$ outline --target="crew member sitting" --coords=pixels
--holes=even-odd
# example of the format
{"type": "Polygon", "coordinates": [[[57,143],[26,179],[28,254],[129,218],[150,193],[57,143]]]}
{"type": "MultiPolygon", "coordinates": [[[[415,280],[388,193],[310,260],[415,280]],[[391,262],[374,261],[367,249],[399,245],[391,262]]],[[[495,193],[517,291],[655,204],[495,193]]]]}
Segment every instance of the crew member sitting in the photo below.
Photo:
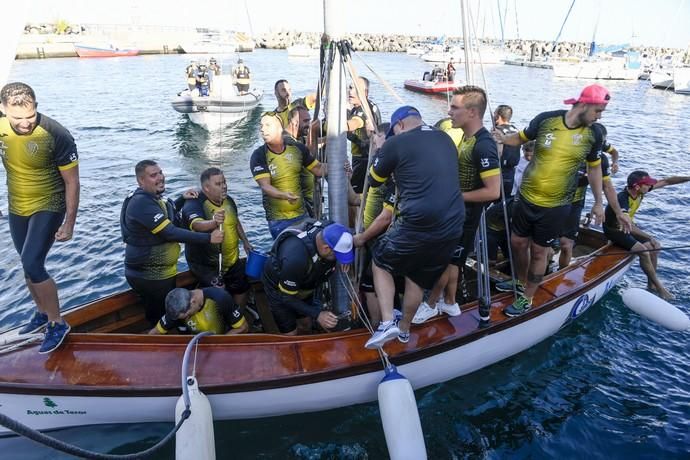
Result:
{"type": "MultiPolygon", "coordinates": [[[[651,235],[632,222],[632,228],[629,234],[620,228],[614,209],[609,202],[605,210],[605,217],[603,228],[605,235],[615,244],[639,255],[641,268],[648,278],[648,289],[656,291],[658,295],[664,299],[669,300],[674,298],[673,294],[667,290],[658,278],[656,273],[658,257],[658,252],[663,246],[651,235]]],[[[638,170],[631,173],[627,179],[627,187],[617,194],[618,203],[622,211],[628,214],[631,220],[639,208],[644,197],[649,192],[666,186],[678,184],[690,181],[690,176],[674,176],[658,180],[651,178],[647,172],[638,170]]]]}
{"type": "Polygon", "coordinates": [[[248,67],[244,64],[242,59],[238,59],[238,62],[233,71],[233,75],[235,79],[235,84],[237,88],[240,95],[246,94],[248,92],[250,84],[250,71],[248,67]]]}
{"type": "Polygon", "coordinates": [[[196,86],[199,92],[199,96],[209,96],[210,80],[210,76],[206,64],[200,64],[196,76],[196,86]]]}
{"type": "Polygon", "coordinates": [[[279,330],[286,335],[310,333],[313,319],[326,330],[335,327],[339,318],[329,311],[322,310],[320,302],[315,295],[315,290],[324,283],[335,269],[336,261],[346,266],[353,262],[354,256],[352,234],[342,224],[314,221],[305,223],[301,228],[288,228],[280,234],[274,243],[263,271],[262,280],[267,299],[279,330]]]}
{"type": "Polygon", "coordinates": [[[148,334],[166,334],[172,331],[183,333],[196,333],[209,331],[219,335],[223,334],[232,335],[247,332],[249,328],[248,324],[240,312],[239,306],[235,304],[229,294],[220,288],[212,288],[195,289],[191,291],[183,288],[176,288],[169,292],[165,299],[165,314],[148,334]]]}

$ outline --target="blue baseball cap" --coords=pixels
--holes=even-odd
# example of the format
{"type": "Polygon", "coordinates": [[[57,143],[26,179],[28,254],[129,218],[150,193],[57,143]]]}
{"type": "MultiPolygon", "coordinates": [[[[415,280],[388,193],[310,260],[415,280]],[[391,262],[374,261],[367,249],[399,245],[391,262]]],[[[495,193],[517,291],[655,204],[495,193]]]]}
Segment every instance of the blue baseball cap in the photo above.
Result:
{"type": "Polygon", "coordinates": [[[394,111],[391,117],[390,127],[385,138],[389,138],[394,135],[394,126],[399,122],[409,116],[416,116],[421,118],[420,112],[415,108],[411,106],[403,106],[394,111]]]}
{"type": "Polygon", "coordinates": [[[343,264],[351,264],[354,259],[354,253],[353,236],[346,227],[338,223],[334,223],[325,227],[323,231],[323,237],[325,242],[333,251],[337,261],[343,264]]]}

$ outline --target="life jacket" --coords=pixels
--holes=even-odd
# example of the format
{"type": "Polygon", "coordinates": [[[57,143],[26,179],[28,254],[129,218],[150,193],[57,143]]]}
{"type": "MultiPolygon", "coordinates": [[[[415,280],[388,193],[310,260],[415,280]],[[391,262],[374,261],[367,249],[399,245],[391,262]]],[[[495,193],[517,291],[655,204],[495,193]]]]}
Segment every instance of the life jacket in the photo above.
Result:
{"type": "MultiPolygon", "coordinates": [[[[133,232],[126,226],[126,211],[132,199],[139,189],[137,189],[129,193],[124,202],[121,210],[120,221],[121,234],[124,242],[129,245],[146,247],[160,244],[166,242],[162,237],[147,231],[145,232],[133,232]]],[[[171,199],[165,199],[165,212],[167,213],[167,217],[171,222],[175,222],[175,214],[176,212],[174,204],[171,199]]]]}
{"type": "Polygon", "coordinates": [[[272,247],[269,252],[271,267],[275,274],[279,274],[282,269],[282,265],[278,255],[278,250],[282,243],[290,238],[296,238],[303,243],[307,251],[309,258],[309,263],[304,283],[305,287],[314,286],[318,283],[320,278],[334,271],[335,267],[335,263],[330,263],[321,259],[318,254],[315,241],[316,234],[333,222],[326,220],[318,220],[310,218],[304,221],[299,227],[288,227],[279,234],[274,242],[272,247]]]}

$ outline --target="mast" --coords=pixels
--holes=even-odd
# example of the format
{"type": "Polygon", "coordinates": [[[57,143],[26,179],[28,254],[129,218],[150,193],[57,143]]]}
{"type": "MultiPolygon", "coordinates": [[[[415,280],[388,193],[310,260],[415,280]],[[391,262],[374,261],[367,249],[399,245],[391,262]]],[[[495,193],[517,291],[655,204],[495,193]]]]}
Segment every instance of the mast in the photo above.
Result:
{"type": "Polygon", "coordinates": [[[466,82],[469,86],[474,84],[474,76],[472,70],[472,51],[471,53],[472,44],[470,41],[468,30],[469,30],[469,12],[467,2],[467,0],[461,0],[462,33],[463,39],[463,44],[465,63],[465,68],[466,82]]]}
{"type": "MultiPolygon", "coordinates": [[[[332,59],[327,67],[329,75],[327,79],[328,83],[326,90],[326,155],[328,167],[328,217],[333,221],[348,226],[348,206],[347,195],[348,186],[344,166],[347,159],[345,70],[341,53],[339,47],[332,45],[343,39],[344,34],[343,19],[345,15],[345,3],[341,0],[324,0],[324,32],[332,46],[332,59]]],[[[339,314],[349,310],[349,298],[340,277],[347,274],[336,271],[329,281],[332,295],[332,306],[334,314],[339,314]]]]}

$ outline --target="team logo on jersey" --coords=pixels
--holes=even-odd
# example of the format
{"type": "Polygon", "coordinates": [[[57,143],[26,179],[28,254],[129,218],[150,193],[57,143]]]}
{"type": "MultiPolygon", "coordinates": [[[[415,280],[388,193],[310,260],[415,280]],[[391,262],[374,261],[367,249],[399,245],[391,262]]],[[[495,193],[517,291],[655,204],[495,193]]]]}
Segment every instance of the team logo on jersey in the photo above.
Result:
{"type": "Polygon", "coordinates": [[[271,175],[271,176],[275,176],[277,173],[277,166],[274,164],[270,164],[269,167],[269,171],[271,175]]]}
{"type": "Polygon", "coordinates": [[[292,153],[289,153],[285,154],[285,157],[286,161],[291,162],[293,161],[293,157],[292,153]]]}
{"type": "Polygon", "coordinates": [[[26,146],[27,152],[30,156],[34,157],[38,151],[39,147],[38,144],[33,141],[29,141],[26,146]]]}
{"type": "Polygon", "coordinates": [[[573,146],[574,145],[579,145],[581,144],[583,139],[583,135],[581,134],[574,134],[572,137],[573,146]]]}
{"type": "Polygon", "coordinates": [[[549,133],[545,135],[543,144],[545,148],[546,147],[551,147],[552,143],[556,140],[556,138],[553,133],[549,133]]]}
{"type": "Polygon", "coordinates": [[[153,222],[158,222],[160,219],[164,217],[164,215],[163,213],[159,213],[155,215],[153,219],[155,221],[153,222]]]}
{"type": "Polygon", "coordinates": [[[78,159],[78,155],[76,151],[71,153],[70,152],[69,158],[70,162],[76,162],[78,159]]]}
{"type": "Polygon", "coordinates": [[[484,168],[485,168],[489,167],[490,163],[489,164],[489,159],[486,158],[482,158],[480,161],[481,166],[484,168]]]}

